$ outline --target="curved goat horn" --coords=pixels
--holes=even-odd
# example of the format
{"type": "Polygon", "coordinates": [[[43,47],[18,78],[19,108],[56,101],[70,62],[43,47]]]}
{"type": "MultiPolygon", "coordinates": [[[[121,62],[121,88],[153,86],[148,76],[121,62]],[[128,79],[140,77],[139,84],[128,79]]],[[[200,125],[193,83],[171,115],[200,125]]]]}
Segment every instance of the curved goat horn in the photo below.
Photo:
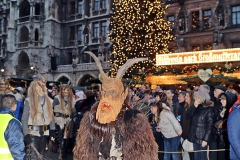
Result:
{"type": "Polygon", "coordinates": [[[148,58],[137,58],[133,59],[128,59],[126,63],[119,69],[117,73],[116,78],[120,78],[120,80],[123,76],[126,70],[134,64],[138,62],[148,60],[148,58]]]}
{"type": "Polygon", "coordinates": [[[90,55],[94,60],[99,70],[102,77],[102,78],[106,77],[106,76],[104,72],[100,61],[96,56],[96,55],[89,51],[85,51],[84,53],[86,53],[90,55]]]}
{"type": "Polygon", "coordinates": [[[71,86],[71,81],[69,80],[66,85],[66,89],[67,88],[71,86]]]}

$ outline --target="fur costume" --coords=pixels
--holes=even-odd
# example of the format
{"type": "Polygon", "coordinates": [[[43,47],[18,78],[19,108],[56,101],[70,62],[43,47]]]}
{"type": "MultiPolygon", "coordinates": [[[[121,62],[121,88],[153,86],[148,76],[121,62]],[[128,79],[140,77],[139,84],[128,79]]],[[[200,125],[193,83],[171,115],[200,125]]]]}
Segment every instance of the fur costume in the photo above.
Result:
{"type": "Polygon", "coordinates": [[[60,91],[59,95],[55,96],[53,103],[54,115],[54,120],[56,124],[56,128],[58,133],[58,139],[57,141],[60,148],[60,150],[59,159],[62,160],[67,159],[67,151],[68,147],[67,142],[68,142],[68,138],[72,138],[72,134],[70,132],[68,135],[64,135],[64,130],[68,130],[70,126],[72,123],[71,119],[72,117],[75,101],[73,98],[72,87],[73,86],[69,83],[67,84],[61,84],[60,87],[60,91]]]}
{"type": "Polygon", "coordinates": [[[40,159],[39,155],[37,154],[41,153],[44,157],[45,153],[46,155],[45,148],[47,144],[47,137],[50,135],[51,138],[55,138],[55,135],[50,133],[54,133],[55,129],[55,125],[53,117],[52,105],[52,101],[49,97],[48,98],[45,78],[41,75],[39,74],[34,81],[32,81],[29,87],[28,92],[28,96],[25,101],[24,104],[24,109],[22,117],[22,125],[25,143],[27,147],[27,159],[33,160],[32,159],[36,160],[40,159]]]}
{"type": "Polygon", "coordinates": [[[146,58],[139,58],[128,60],[119,70],[115,78],[107,77],[104,73],[99,60],[92,52],[85,52],[91,55],[96,62],[103,80],[101,88],[101,96],[100,101],[95,103],[92,107],[90,111],[85,114],[81,122],[79,131],[76,140],[76,144],[74,148],[74,159],[77,160],[131,160],[133,159],[138,160],[157,160],[158,156],[157,152],[158,148],[153,135],[151,127],[146,116],[139,111],[130,109],[126,110],[126,108],[129,108],[128,101],[128,89],[125,89],[121,80],[122,77],[125,71],[133,64],[140,61],[146,60],[146,58]]]}

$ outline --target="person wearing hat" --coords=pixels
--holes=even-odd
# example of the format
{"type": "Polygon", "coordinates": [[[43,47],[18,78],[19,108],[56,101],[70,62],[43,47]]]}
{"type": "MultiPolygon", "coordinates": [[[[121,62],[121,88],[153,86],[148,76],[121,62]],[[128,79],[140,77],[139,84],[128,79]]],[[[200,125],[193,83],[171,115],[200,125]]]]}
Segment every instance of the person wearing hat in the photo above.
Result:
{"type": "MultiPolygon", "coordinates": [[[[214,86],[214,93],[213,91],[214,97],[214,106],[215,120],[214,118],[215,122],[213,123],[215,123],[220,120],[220,113],[221,113],[223,108],[222,107],[219,97],[222,93],[226,92],[227,88],[226,87],[221,85],[216,85],[218,86],[214,86]]],[[[218,135],[218,132],[216,127],[214,127],[213,130],[213,132],[210,144],[209,145],[209,149],[212,150],[217,150],[218,143],[217,139],[218,135]]],[[[218,153],[214,151],[213,151],[209,153],[209,158],[212,159],[218,159],[218,153]]]]}
{"type": "Polygon", "coordinates": [[[83,100],[86,99],[84,92],[82,90],[78,90],[78,92],[77,90],[75,94],[76,96],[76,100],[75,107],[76,111],[78,111],[80,106],[81,106],[83,100]]]}
{"type": "Polygon", "coordinates": [[[12,92],[15,97],[17,101],[17,107],[14,113],[15,113],[15,118],[16,118],[21,121],[23,111],[24,107],[24,100],[25,98],[23,94],[22,95],[23,90],[22,87],[16,87],[12,92]]]}
{"type": "Polygon", "coordinates": [[[220,113],[219,119],[215,124],[215,128],[216,126],[218,134],[217,145],[218,145],[217,148],[220,149],[226,149],[225,151],[219,152],[218,153],[218,160],[228,160],[229,158],[229,146],[230,146],[228,138],[227,129],[227,121],[229,113],[229,110],[237,100],[237,95],[230,92],[224,92],[219,95],[220,103],[221,101],[222,110],[220,113]]]}
{"type": "Polygon", "coordinates": [[[146,115],[147,115],[148,111],[149,113],[150,107],[148,105],[148,100],[147,102],[144,98],[144,93],[140,92],[142,91],[137,91],[134,95],[133,100],[134,98],[133,106],[132,104],[133,109],[139,110],[140,111],[146,115]]]}

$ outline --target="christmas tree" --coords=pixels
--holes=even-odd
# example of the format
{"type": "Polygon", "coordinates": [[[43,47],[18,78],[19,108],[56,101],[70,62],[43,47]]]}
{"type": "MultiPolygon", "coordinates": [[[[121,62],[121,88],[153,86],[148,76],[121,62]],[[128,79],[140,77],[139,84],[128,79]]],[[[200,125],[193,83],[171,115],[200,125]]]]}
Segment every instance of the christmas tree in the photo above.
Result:
{"type": "Polygon", "coordinates": [[[147,57],[149,61],[140,62],[131,67],[126,73],[124,77],[130,77],[140,71],[144,72],[151,69],[156,68],[155,63],[155,58],[156,54],[164,54],[169,53],[168,48],[168,43],[175,38],[170,34],[171,30],[171,23],[164,19],[164,15],[168,5],[162,5],[160,0],[114,0],[113,9],[114,12],[110,19],[110,24],[112,31],[109,35],[111,41],[115,42],[114,43],[110,61],[114,65],[110,71],[111,76],[115,75],[119,68],[129,59],[141,57],[147,57]]]}

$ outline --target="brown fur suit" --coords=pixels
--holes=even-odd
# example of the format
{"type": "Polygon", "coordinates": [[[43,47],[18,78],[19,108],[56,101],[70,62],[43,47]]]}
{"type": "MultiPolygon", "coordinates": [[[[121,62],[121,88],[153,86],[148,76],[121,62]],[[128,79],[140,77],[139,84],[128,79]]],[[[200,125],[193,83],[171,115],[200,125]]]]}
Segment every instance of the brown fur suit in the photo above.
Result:
{"type": "Polygon", "coordinates": [[[103,136],[103,142],[110,137],[113,132],[115,132],[120,135],[115,137],[115,138],[118,143],[121,143],[116,145],[122,145],[122,154],[123,160],[157,160],[157,145],[155,142],[150,125],[149,125],[147,117],[139,111],[130,109],[128,110],[123,109],[127,107],[124,105],[117,117],[116,121],[108,124],[100,124],[96,119],[96,113],[98,102],[93,105],[93,106],[90,112],[87,112],[84,116],[81,122],[79,131],[76,140],[77,143],[74,149],[74,160],[98,160],[98,154],[100,151],[105,159],[109,158],[109,153],[102,153],[102,148],[107,146],[101,146],[100,143],[103,136]]]}
{"type": "Polygon", "coordinates": [[[100,90],[100,98],[99,102],[95,103],[90,111],[85,114],[81,122],[76,141],[76,144],[74,148],[74,159],[77,160],[126,160],[157,160],[157,146],[150,125],[146,116],[139,111],[130,109],[126,111],[126,108],[129,108],[128,104],[129,100],[127,96],[129,91],[124,86],[121,79],[126,70],[132,65],[137,62],[147,60],[146,58],[141,58],[129,59],[119,70],[115,78],[107,76],[104,72],[99,59],[91,52],[86,52],[94,59],[99,69],[102,79],[102,84],[100,90]]]}

